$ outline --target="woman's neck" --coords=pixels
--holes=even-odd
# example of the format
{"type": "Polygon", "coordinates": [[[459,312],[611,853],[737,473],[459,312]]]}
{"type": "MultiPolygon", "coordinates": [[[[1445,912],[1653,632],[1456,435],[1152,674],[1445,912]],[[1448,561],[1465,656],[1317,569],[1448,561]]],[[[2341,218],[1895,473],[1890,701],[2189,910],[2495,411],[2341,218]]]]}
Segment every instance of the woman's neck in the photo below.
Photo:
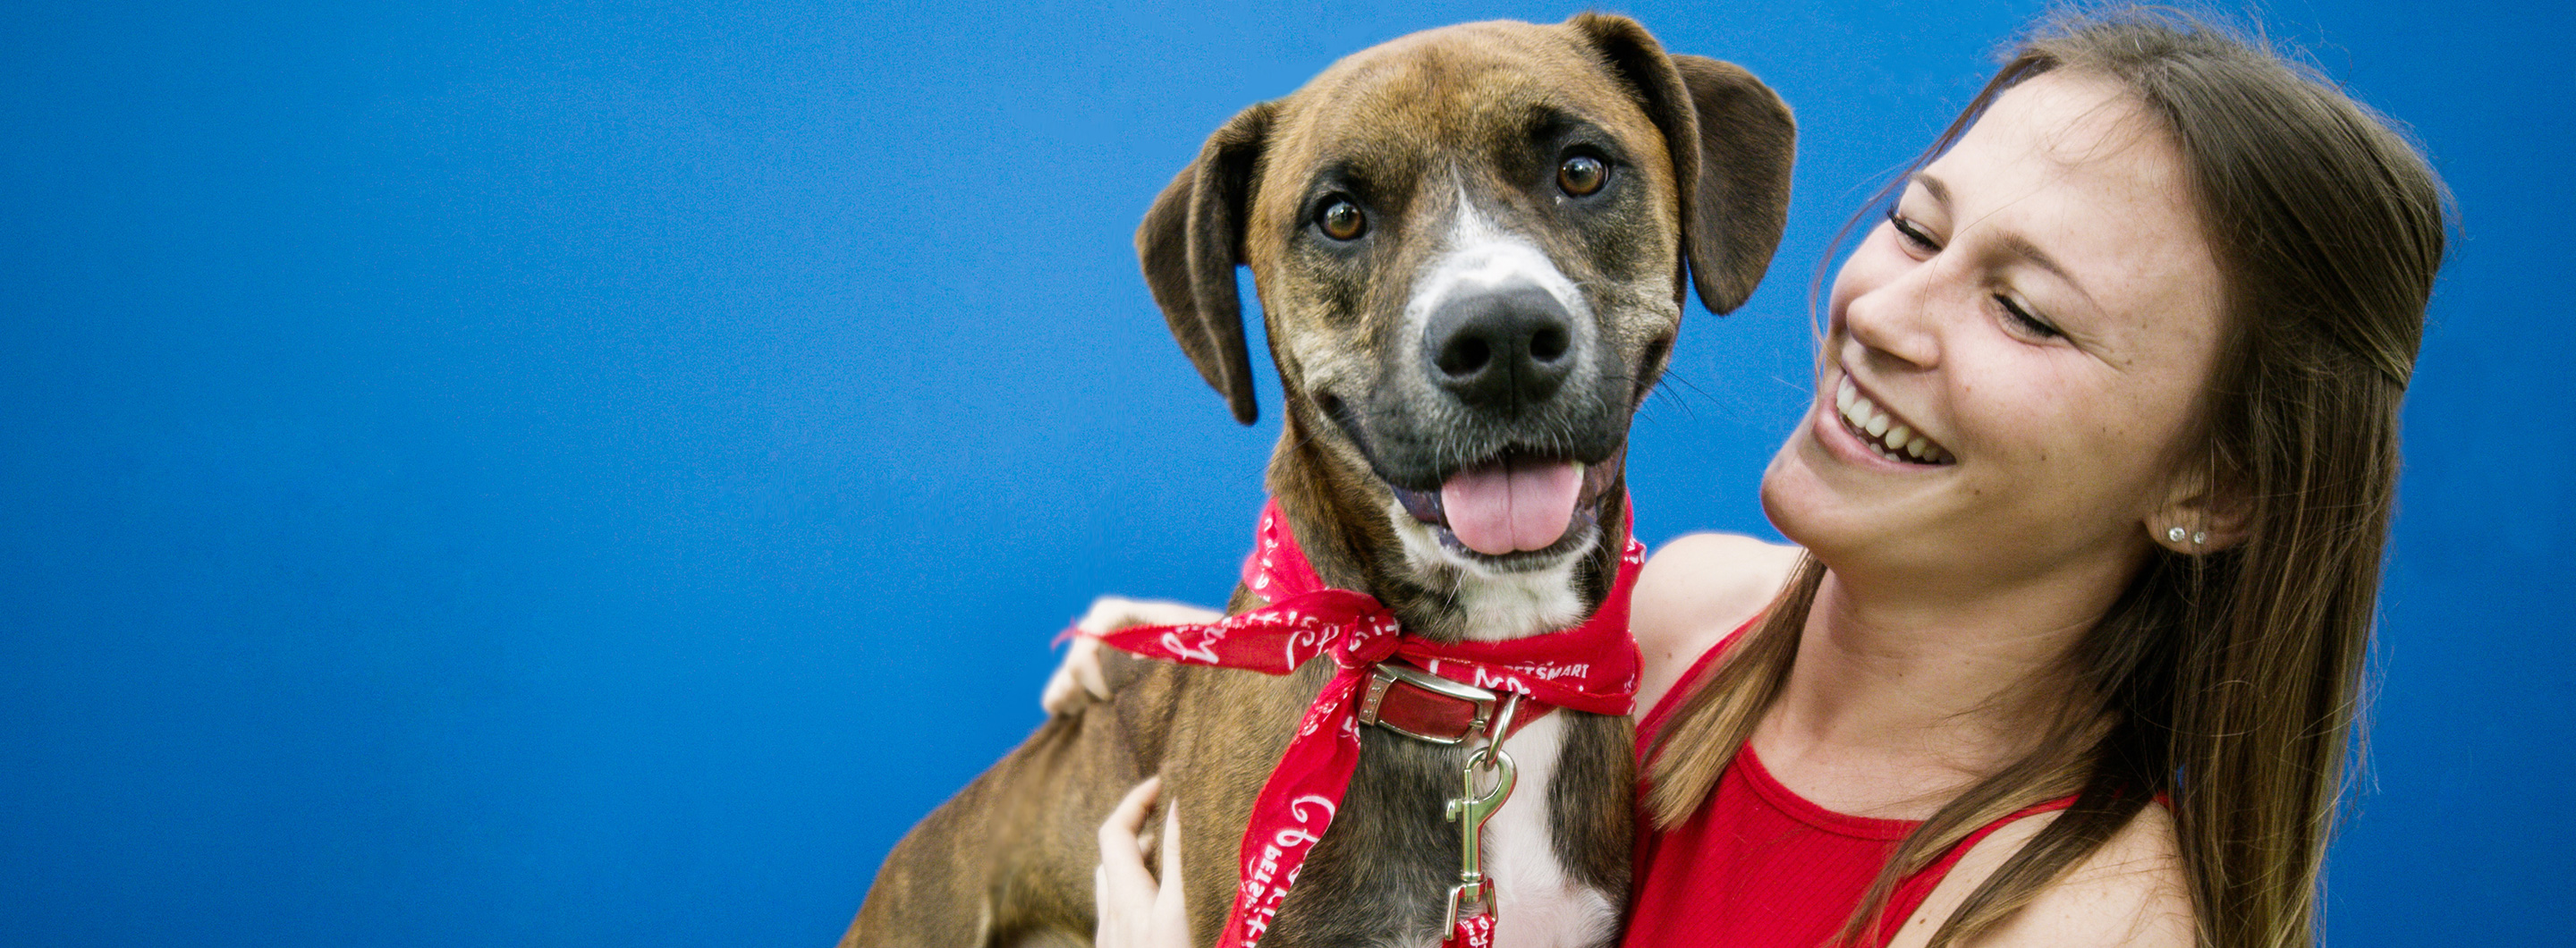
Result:
{"type": "Polygon", "coordinates": [[[1922,819],[1961,790],[2021,757],[2055,726],[2073,698],[2066,658],[2079,637],[2108,610],[2117,587],[2110,583],[2037,583],[1964,595],[1924,594],[1924,583],[1856,583],[1828,570],[1811,607],[1788,679],[1755,731],[1756,750],[1772,774],[1801,795],[1827,808],[1854,815],[1922,819]]]}

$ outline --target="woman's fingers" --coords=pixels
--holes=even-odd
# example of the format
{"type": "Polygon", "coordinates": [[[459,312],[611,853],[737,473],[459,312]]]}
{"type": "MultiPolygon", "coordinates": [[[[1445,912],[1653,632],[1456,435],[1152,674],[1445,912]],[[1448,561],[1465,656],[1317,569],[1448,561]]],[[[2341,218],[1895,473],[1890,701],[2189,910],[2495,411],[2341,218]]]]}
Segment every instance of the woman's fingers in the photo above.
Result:
{"type": "Polygon", "coordinates": [[[1099,598],[1076,624],[1077,629],[1086,635],[1098,635],[1137,625],[1164,625],[1206,623],[1225,618],[1221,612],[1187,604],[1166,601],[1130,599],[1116,596],[1104,596],[1099,598]]]}
{"type": "Polygon", "coordinates": [[[1177,824],[1169,806],[1161,835],[1163,885],[1146,871],[1139,832],[1160,788],[1159,777],[1142,782],[1125,796],[1097,831],[1101,862],[1095,873],[1095,900],[1099,924],[1094,948],[1189,948],[1187,921],[1180,887],[1177,824]]]}
{"type": "Polygon", "coordinates": [[[1176,895],[1181,891],[1180,847],[1178,843],[1177,807],[1166,807],[1162,839],[1172,843],[1161,848],[1161,877],[1165,882],[1167,890],[1176,895]]]}
{"type": "Polygon", "coordinates": [[[1161,856],[1161,886],[1155,897],[1150,924],[1156,944],[1168,948],[1185,948],[1191,944],[1181,862],[1181,849],[1176,807],[1166,806],[1162,837],[1161,856]]]}
{"type": "Polygon", "coordinates": [[[1223,613],[1185,604],[1105,596],[1098,598],[1074,626],[1077,632],[1059,666],[1042,691],[1041,704],[1049,714],[1073,714],[1094,700],[1105,700],[1110,696],[1095,636],[1139,625],[1204,624],[1223,619],[1223,613]]]}
{"type": "Polygon", "coordinates": [[[1078,637],[1069,647],[1065,665],[1088,699],[1105,700],[1110,696],[1110,690],[1105,680],[1099,655],[1100,643],[1096,638],[1078,637]]]}
{"type": "Polygon", "coordinates": [[[1139,844],[1138,834],[1147,812],[1159,793],[1159,776],[1141,782],[1128,792],[1098,830],[1098,844],[1102,866],[1111,886],[1100,893],[1104,918],[1108,914],[1111,891],[1141,895],[1148,905],[1157,885],[1145,867],[1139,844]]]}
{"type": "Polygon", "coordinates": [[[1100,671],[1097,640],[1086,636],[1075,636],[1069,644],[1066,655],[1042,691],[1041,704],[1049,714],[1062,715],[1077,712],[1095,698],[1106,699],[1108,690],[1100,671]]]}

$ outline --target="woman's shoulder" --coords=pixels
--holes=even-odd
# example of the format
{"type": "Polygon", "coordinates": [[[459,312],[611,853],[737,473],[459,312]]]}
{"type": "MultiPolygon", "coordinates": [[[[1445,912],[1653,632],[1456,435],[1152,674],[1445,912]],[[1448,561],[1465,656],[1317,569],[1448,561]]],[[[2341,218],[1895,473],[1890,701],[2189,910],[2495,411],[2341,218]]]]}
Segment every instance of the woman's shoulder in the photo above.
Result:
{"type": "MultiPolygon", "coordinates": [[[[2196,922],[2173,820],[2165,806],[2150,803],[2127,825],[2037,893],[2021,911],[1976,943],[1981,948],[2022,948],[2026,946],[2138,946],[2142,948],[2190,948],[2196,944],[2196,922]]],[[[1894,948],[1923,944],[1965,897],[2062,810],[2026,817],[1991,834],[1964,854],[1890,945],[1894,948]]]]}
{"type": "Polygon", "coordinates": [[[1745,535],[1709,532],[1689,534],[1671,541],[1648,558],[1632,592],[1631,623],[1644,663],[1638,697],[1638,714],[1644,715],[1705,652],[1768,605],[1789,577],[1802,554],[1798,547],[1770,543],[1745,535]]]}

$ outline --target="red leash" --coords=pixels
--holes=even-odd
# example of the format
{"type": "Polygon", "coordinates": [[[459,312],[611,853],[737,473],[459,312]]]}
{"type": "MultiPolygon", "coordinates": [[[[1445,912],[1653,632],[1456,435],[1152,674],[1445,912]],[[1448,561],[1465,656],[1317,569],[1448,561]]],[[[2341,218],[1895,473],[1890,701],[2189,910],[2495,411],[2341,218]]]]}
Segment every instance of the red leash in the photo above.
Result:
{"type": "MultiPolygon", "coordinates": [[[[1264,508],[1255,549],[1243,565],[1242,582],[1270,604],[1210,624],[1134,627],[1099,636],[1104,643],[1145,657],[1286,675],[1316,656],[1329,656],[1338,670],[1313,703],[1261,792],[1241,844],[1240,884],[1219,946],[1256,948],[1312,847],[1327,830],[1359,759],[1361,724],[1370,722],[1437,743],[1458,744],[1490,727],[1533,719],[1553,705],[1599,714],[1627,714],[1632,706],[1641,659],[1628,629],[1629,595],[1646,551],[1628,535],[1612,588],[1593,617],[1572,629],[1507,641],[1442,643],[1404,633],[1391,611],[1371,596],[1322,584],[1273,500],[1264,508]],[[1493,721],[1493,701],[1462,696],[1481,690],[1519,696],[1505,702],[1504,721],[1493,721]],[[1462,717],[1467,727],[1452,733],[1426,734],[1417,729],[1443,730],[1462,717]],[[1460,692],[1446,704],[1437,696],[1460,692]]],[[[1476,828],[1509,791],[1508,756],[1479,749],[1470,761],[1466,797],[1450,806],[1453,821],[1465,815],[1466,871],[1452,898],[1452,945],[1480,948],[1491,944],[1490,886],[1475,869],[1476,828]],[[1497,769],[1493,757],[1502,757],[1503,783],[1478,799],[1474,774],[1497,769]]]]}

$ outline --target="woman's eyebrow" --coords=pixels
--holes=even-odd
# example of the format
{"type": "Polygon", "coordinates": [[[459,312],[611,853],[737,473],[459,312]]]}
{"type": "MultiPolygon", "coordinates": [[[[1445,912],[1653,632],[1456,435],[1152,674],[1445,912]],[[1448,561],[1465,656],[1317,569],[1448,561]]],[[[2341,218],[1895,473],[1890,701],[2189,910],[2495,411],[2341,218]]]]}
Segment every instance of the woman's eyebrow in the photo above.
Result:
{"type": "MultiPolygon", "coordinates": [[[[2071,287],[2088,302],[2099,308],[2099,304],[2071,272],[2028,238],[2018,233],[2006,231],[1997,238],[1999,249],[2006,253],[2020,258],[2057,278],[2071,287]]],[[[1927,171],[1918,171],[1912,177],[1912,181],[1923,188],[1938,203],[1946,207],[1950,205],[1950,193],[1945,183],[1927,171]]]]}

